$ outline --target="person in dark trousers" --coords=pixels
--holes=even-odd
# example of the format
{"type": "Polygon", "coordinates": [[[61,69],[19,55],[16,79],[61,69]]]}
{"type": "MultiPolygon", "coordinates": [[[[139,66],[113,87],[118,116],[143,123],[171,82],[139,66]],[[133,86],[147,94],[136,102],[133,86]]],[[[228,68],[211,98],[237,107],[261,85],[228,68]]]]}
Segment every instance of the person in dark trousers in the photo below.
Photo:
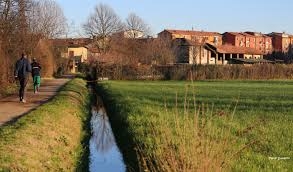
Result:
{"type": "Polygon", "coordinates": [[[22,57],[16,62],[15,69],[14,73],[15,79],[18,79],[20,84],[19,94],[19,98],[21,102],[25,103],[26,102],[24,98],[25,92],[25,88],[27,84],[29,77],[29,75],[28,75],[31,71],[31,66],[25,54],[24,53],[20,56],[22,57]]]}
{"type": "Polygon", "coordinates": [[[39,89],[41,81],[40,73],[41,67],[39,63],[37,62],[36,58],[33,58],[33,63],[31,63],[32,71],[33,84],[34,88],[34,93],[38,93],[39,91],[39,89]]]}

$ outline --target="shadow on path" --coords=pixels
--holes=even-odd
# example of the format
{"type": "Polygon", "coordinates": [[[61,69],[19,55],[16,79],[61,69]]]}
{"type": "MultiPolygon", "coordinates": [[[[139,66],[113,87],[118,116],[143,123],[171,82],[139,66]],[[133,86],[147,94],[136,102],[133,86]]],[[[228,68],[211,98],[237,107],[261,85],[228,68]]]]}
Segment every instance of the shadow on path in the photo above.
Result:
{"type": "Polygon", "coordinates": [[[21,117],[36,109],[39,106],[49,101],[58,93],[59,89],[67,83],[70,79],[64,78],[60,79],[45,79],[41,85],[40,89],[40,93],[34,94],[32,89],[28,89],[26,93],[26,103],[23,103],[19,102],[19,98],[18,98],[17,94],[4,98],[0,100],[0,126],[7,125],[11,124],[18,120],[21,117]]]}

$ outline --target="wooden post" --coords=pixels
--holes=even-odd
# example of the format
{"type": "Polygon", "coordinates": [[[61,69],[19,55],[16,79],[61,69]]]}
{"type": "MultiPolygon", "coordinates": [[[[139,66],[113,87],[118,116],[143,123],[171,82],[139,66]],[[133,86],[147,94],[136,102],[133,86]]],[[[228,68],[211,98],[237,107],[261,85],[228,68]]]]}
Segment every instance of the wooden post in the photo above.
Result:
{"type": "Polygon", "coordinates": [[[206,50],[207,52],[207,64],[209,64],[211,53],[210,51],[206,50]]]}
{"type": "Polygon", "coordinates": [[[222,65],[224,65],[225,57],[225,55],[227,54],[223,53],[222,61],[222,65]]]}
{"type": "Polygon", "coordinates": [[[216,53],[216,57],[215,62],[216,66],[218,63],[218,53],[216,53]]]}

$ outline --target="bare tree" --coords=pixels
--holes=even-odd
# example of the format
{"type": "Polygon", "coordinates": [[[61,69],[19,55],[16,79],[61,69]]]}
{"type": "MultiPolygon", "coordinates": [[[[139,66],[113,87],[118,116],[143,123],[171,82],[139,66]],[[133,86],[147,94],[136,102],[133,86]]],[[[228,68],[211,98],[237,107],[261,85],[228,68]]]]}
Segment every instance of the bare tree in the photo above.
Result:
{"type": "Polygon", "coordinates": [[[52,0],[33,0],[30,10],[28,13],[29,22],[29,26],[30,30],[32,33],[41,35],[46,38],[55,38],[60,36],[65,35],[65,34],[67,30],[67,22],[63,12],[59,5],[54,1],[52,0]]]}
{"type": "Polygon", "coordinates": [[[109,38],[109,36],[115,33],[123,30],[123,25],[120,19],[117,15],[112,8],[104,4],[100,4],[96,6],[94,13],[89,16],[88,20],[83,26],[84,29],[87,35],[94,38],[97,44],[97,47],[103,51],[104,52],[106,52],[107,46],[107,42],[109,38]]]}
{"type": "Polygon", "coordinates": [[[144,22],[144,20],[135,14],[134,13],[130,13],[127,18],[126,21],[126,29],[129,31],[133,31],[130,33],[132,33],[131,37],[136,38],[137,36],[137,32],[141,32],[145,35],[149,35],[150,33],[150,29],[148,25],[144,22]]]}

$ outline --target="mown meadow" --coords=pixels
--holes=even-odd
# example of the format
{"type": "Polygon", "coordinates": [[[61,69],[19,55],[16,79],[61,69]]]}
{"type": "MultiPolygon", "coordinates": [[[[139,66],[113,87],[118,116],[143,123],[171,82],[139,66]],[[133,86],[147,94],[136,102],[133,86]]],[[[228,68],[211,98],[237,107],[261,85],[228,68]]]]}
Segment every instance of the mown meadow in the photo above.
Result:
{"type": "Polygon", "coordinates": [[[102,81],[97,88],[104,100],[115,136],[129,171],[143,170],[158,171],[264,171],[290,171],[293,167],[293,94],[293,81],[270,80],[266,81],[234,81],[197,81],[193,82],[177,81],[102,81]]]}

